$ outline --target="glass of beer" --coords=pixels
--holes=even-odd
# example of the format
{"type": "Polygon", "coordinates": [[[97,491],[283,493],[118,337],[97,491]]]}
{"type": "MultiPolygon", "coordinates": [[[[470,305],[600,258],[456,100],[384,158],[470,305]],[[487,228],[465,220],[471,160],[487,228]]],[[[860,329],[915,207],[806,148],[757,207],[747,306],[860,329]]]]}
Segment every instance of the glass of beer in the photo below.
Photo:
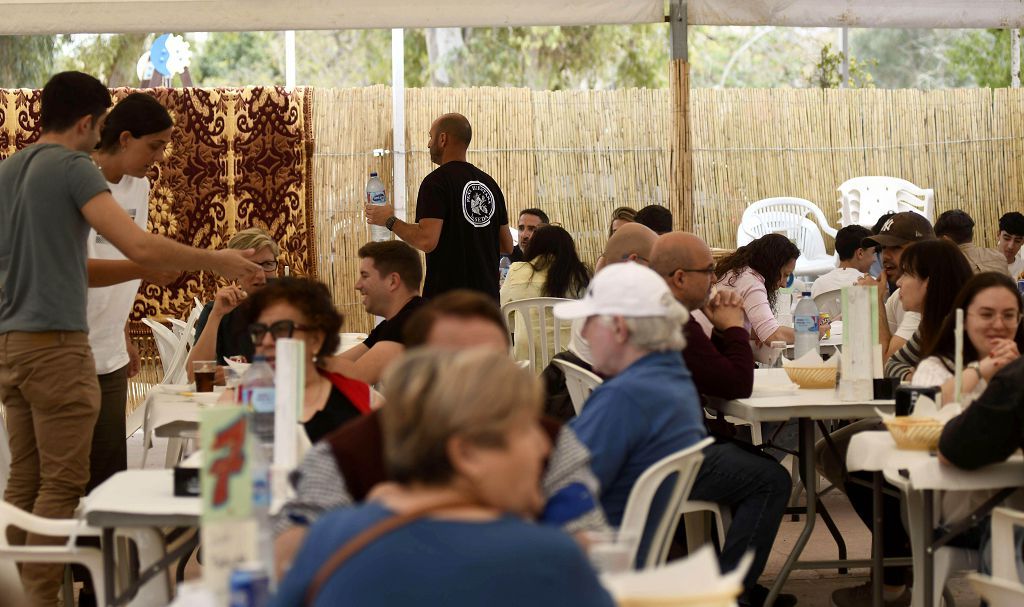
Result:
{"type": "Polygon", "coordinates": [[[193,361],[193,369],[196,387],[196,392],[212,392],[214,388],[217,365],[216,361],[193,361]]]}

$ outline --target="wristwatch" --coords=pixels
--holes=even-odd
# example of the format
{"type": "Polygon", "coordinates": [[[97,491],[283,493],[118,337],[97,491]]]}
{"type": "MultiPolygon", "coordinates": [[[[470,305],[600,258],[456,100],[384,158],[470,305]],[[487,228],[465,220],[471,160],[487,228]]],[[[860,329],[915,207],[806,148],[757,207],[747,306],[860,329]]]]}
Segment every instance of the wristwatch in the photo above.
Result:
{"type": "Polygon", "coordinates": [[[965,368],[968,369],[973,369],[977,373],[979,380],[983,378],[980,367],[981,364],[980,361],[974,361],[967,364],[965,368]]]}
{"type": "Polygon", "coordinates": [[[391,216],[386,220],[384,225],[389,231],[393,231],[395,223],[399,220],[396,216],[391,216]]]}

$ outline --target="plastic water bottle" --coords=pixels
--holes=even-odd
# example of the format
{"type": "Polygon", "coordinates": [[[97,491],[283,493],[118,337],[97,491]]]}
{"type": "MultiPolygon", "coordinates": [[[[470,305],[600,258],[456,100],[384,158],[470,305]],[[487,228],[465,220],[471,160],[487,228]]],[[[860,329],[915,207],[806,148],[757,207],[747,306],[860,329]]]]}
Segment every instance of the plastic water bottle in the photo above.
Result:
{"type": "Polygon", "coordinates": [[[499,284],[503,284],[508,274],[511,263],[510,257],[503,255],[499,261],[499,284]]]}
{"type": "MultiPolygon", "coordinates": [[[[387,203],[387,197],[384,185],[376,172],[371,172],[365,189],[366,195],[366,200],[368,204],[383,206],[387,203]]],[[[373,241],[385,241],[390,240],[391,236],[390,230],[383,226],[371,225],[371,237],[373,241]]]]}
{"type": "Polygon", "coordinates": [[[819,345],[819,312],[817,306],[811,297],[809,291],[804,291],[796,307],[794,315],[794,331],[795,335],[794,346],[794,360],[799,359],[809,351],[813,351],[820,356],[819,345]]]}
{"type": "Polygon", "coordinates": [[[250,430],[254,443],[250,468],[252,484],[252,517],[256,520],[258,553],[259,559],[263,564],[273,587],[274,557],[272,524],[270,514],[272,499],[272,480],[271,469],[274,440],[274,423],[275,401],[274,372],[264,356],[258,354],[241,379],[240,386],[241,403],[250,409],[250,430]]]}

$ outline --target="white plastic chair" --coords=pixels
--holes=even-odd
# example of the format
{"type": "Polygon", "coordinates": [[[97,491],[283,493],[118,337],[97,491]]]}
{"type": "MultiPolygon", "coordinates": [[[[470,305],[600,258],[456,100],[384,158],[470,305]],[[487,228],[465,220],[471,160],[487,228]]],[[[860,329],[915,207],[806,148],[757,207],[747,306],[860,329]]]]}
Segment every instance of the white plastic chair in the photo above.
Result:
{"type": "MultiPolygon", "coordinates": [[[[11,582],[10,587],[16,592],[22,589],[16,563],[27,563],[78,564],[84,567],[90,574],[98,601],[102,604],[108,604],[108,599],[104,583],[102,554],[99,548],[76,546],[77,537],[101,537],[101,531],[87,526],[84,521],[75,519],[48,519],[28,513],[8,503],[0,501],[0,580],[11,582]],[[34,534],[68,538],[64,544],[50,545],[13,546],[8,543],[6,529],[12,527],[34,534]]],[[[13,604],[18,604],[18,597],[10,597],[13,604]]]]}
{"type": "Polygon", "coordinates": [[[1001,507],[993,510],[991,520],[992,576],[976,573],[972,573],[967,576],[972,587],[990,607],[1018,607],[1024,604],[1024,585],[1020,580],[1018,569],[1014,527],[1024,527],[1024,512],[1001,507]]]}
{"type": "Polygon", "coordinates": [[[573,363],[555,358],[551,362],[558,366],[564,373],[566,384],[575,413],[579,415],[585,402],[593,390],[603,382],[602,378],[591,372],[573,363]]]}
{"type": "Polygon", "coordinates": [[[934,224],[934,190],[920,187],[901,178],[882,176],[864,176],[849,179],[839,186],[841,219],[840,226],[859,225],[870,228],[886,213],[912,211],[922,215],[934,224]]]}
{"type": "Polygon", "coordinates": [[[525,299],[509,302],[501,307],[502,314],[506,321],[511,341],[526,339],[531,372],[538,373],[545,368],[555,354],[567,348],[571,323],[554,318],[552,309],[556,304],[571,300],[560,298],[541,297],[525,299]],[[522,321],[525,335],[516,335],[516,318],[522,321]],[[566,335],[563,341],[563,331],[566,335]]]}
{"type": "MultiPolygon", "coordinates": [[[[924,570],[924,556],[927,549],[926,545],[934,538],[922,536],[921,532],[923,512],[923,494],[918,491],[912,491],[910,481],[895,471],[884,471],[885,479],[901,490],[911,543],[914,584],[911,603],[912,607],[924,607],[923,584],[918,577],[924,570]]],[[[946,546],[934,550],[933,563],[933,597],[942,597],[950,574],[954,571],[977,571],[980,560],[979,553],[975,550],[946,546]]],[[[933,496],[937,512],[941,493],[936,491],[933,496]]]]}
{"type": "Polygon", "coordinates": [[[827,253],[822,232],[834,238],[838,231],[831,227],[820,208],[810,201],[794,197],[777,197],[764,199],[751,204],[743,213],[737,233],[737,246],[743,246],[762,236],[773,233],[782,233],[797,245],[801,253],[793,273],[798,276],[815,277],[827,273],[836,267],[835,257],[827,253]]]}
{"type": "Polygon", "coordinates": [[[688,497],[703,459],[703,449],[715,441],[711,436],[699,442],[664,458],[649,467],[637,480],[630,493],[620,527],[620,533],[637,540],[629,562],[636,562],[640,540],[648,526],[651,506],[655,496],[664,483],[672,483],[670,497],[654,526],[654,531],[649,540],[646,553],[640,556],[638,569],[644,569],[661,565],[666,562],[670,544],[683,508],[683,503],[688,497]]]}

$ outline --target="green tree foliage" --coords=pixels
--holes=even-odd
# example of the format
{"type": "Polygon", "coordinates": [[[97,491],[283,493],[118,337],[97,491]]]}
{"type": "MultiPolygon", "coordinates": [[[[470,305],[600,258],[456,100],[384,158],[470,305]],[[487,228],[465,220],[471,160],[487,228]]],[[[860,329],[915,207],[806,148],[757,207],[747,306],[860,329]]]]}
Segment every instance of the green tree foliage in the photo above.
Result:
{"type": "MultiPolygon", "coordinates": [[[[215,32],[204,41],[194,45],[191,72],[196,85],[205,87],[259,85],[284,85],[284,32],[215,32]]],[[[320,57],[320,61],[333,62],[336,58],[320,57]]]]}
{"type": "Polygon", "coordinates": [[[137,63],[155,36],[147,34],[103,34],[72,36],[62,38],[55,71],[76,70],[91,74],[111,87],[132,86],[139,86],[140,82],[137,73],[137,63]]]}
{"type": "MultiPolygon", "coordinates": [[[[841,88],[843,80],[842,67],[844,60],[844,54],[833,50],[832,45],[827,43],[821,49],[820,59],[813,72],[810,85],[821,88],[841,88]]],[[[849,64],[849,88],[874,88],[873,76],[868,72],[868,68],[874,68],[878,62],[870,59],[866,64],[851,56],[849,64]]]]}
{"type": "Polygon", "coordinates": [[[952,70],[963,85],[995,88],[1009,86],[1011,81],[1010,68],[1010,53],[1011,43],[1009,30],[989,29],[991,30],[970,30],[953,42],[947,53],[953,66],[952,70]]]}
{"type": "Polygon", "coordinates": [[[0,88],[32,88],[41,87],[53,72],[54,62],[54,54],[58,41],[55,36],[0,36],[0,88]]]}

